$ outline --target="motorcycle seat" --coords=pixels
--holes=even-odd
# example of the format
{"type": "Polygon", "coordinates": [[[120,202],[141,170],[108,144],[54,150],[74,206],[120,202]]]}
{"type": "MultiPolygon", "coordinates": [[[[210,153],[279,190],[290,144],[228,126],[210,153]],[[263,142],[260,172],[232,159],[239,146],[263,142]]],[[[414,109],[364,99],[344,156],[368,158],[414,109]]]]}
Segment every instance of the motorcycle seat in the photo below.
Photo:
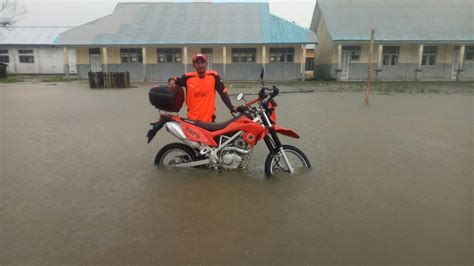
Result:
{"type": "Polygon", "coordinates": [[[186,122],[199,127],[207,130],[213,132],[213,131],[217,131],[223,129],[233,122],[240,118],[240,116],[238,116],[236,117],[231,119],[223,122],[215,123],[208,123],[199,121],[191,120],[186,118],[182,118],[182,120],[186,122]]]}

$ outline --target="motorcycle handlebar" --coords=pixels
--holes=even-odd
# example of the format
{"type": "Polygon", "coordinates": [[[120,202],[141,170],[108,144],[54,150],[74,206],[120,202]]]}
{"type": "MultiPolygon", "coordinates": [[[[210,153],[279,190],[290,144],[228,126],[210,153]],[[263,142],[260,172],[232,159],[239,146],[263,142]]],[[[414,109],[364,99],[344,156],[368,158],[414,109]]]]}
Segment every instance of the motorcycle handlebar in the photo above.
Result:
{"type": "Polygon", "coordinates": [[[262,87],[260,91],[259,92],[258,97],[252,100],[244,105],[242,106],[249,107],[253,105],[259,101],[264,101],[267,96],[271,96],[265,101],[268,102],[269,102],[275,97],[279,94],[279,88],[278,88],[275,86],[274,86],[270,89],[271,88],[262,87]]]}
{"type": "Polygon", "coordinates": [[[249,107],[254,104],[258,102],[259,100],[259,98],[256,98],[251,101],[245,104],[246,107],[249,107]]]}

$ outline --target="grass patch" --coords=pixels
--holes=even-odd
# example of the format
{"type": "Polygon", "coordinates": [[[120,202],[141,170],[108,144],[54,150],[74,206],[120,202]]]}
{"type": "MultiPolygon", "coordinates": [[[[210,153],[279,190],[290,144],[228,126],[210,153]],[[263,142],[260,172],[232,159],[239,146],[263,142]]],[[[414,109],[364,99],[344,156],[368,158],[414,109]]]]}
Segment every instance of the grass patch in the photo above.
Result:
{"type": "Polygon", "coordinates": [[[6,78],[0,79],[0,83],[12,83],[21,82],[24,80],[19,77],[15,76],[9,76],[6,78]]]}
{"type": "Polygon", "coordinates": [[[43,82],[67,82],[75,80],[76,79],[67,79],[62,76],[49,76],[51,77],[46,77],[40,80],[43,82]]]}

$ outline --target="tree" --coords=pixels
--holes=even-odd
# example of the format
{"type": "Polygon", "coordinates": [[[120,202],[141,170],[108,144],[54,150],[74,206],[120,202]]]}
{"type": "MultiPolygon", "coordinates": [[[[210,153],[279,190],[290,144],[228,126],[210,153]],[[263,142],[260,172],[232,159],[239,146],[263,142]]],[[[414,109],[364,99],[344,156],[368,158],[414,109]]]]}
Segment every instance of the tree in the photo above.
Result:
{"type": "Polygon", "coordinates": [[[21,19],[23,15],[25,15],[27,12],[25,5],[18,0],[0,0],[0,26],[6,27],[11,26],[21,19]]]}

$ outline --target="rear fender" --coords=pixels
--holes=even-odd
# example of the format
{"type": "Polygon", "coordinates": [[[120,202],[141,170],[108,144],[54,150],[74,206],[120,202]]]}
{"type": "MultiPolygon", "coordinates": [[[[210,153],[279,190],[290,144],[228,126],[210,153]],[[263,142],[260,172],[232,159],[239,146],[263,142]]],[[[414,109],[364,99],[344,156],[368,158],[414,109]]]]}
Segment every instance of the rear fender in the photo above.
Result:
{"type": "Polygon", "coordinates": [[[165,124],[165,122],[160,120],[160,121],[153,123],[150,124],[152,127],[148,132],[146,137],[148,138],[148,143],[150,143],[155,136],[158,132],[158,131],[162,129],[165,124]]]}
{"type": "Polygon", "coordinates": [[[276,125],[274,125],[275,131],[280,134],[290,137],[294,138],[299,139],[300,137],[296,132],[290,129],[284,128],[280,126],[276,125]]]}
{"type": "Polygon", "coordinates": [[[148,138],[148,142],[149,144],[156,135],[163,127],[166,123],[167,122],[171,121],[171,117],[167,115],[161,115],[159,121],[149,124],[153,127],[148,131],[146,138],[148,138]]]}

